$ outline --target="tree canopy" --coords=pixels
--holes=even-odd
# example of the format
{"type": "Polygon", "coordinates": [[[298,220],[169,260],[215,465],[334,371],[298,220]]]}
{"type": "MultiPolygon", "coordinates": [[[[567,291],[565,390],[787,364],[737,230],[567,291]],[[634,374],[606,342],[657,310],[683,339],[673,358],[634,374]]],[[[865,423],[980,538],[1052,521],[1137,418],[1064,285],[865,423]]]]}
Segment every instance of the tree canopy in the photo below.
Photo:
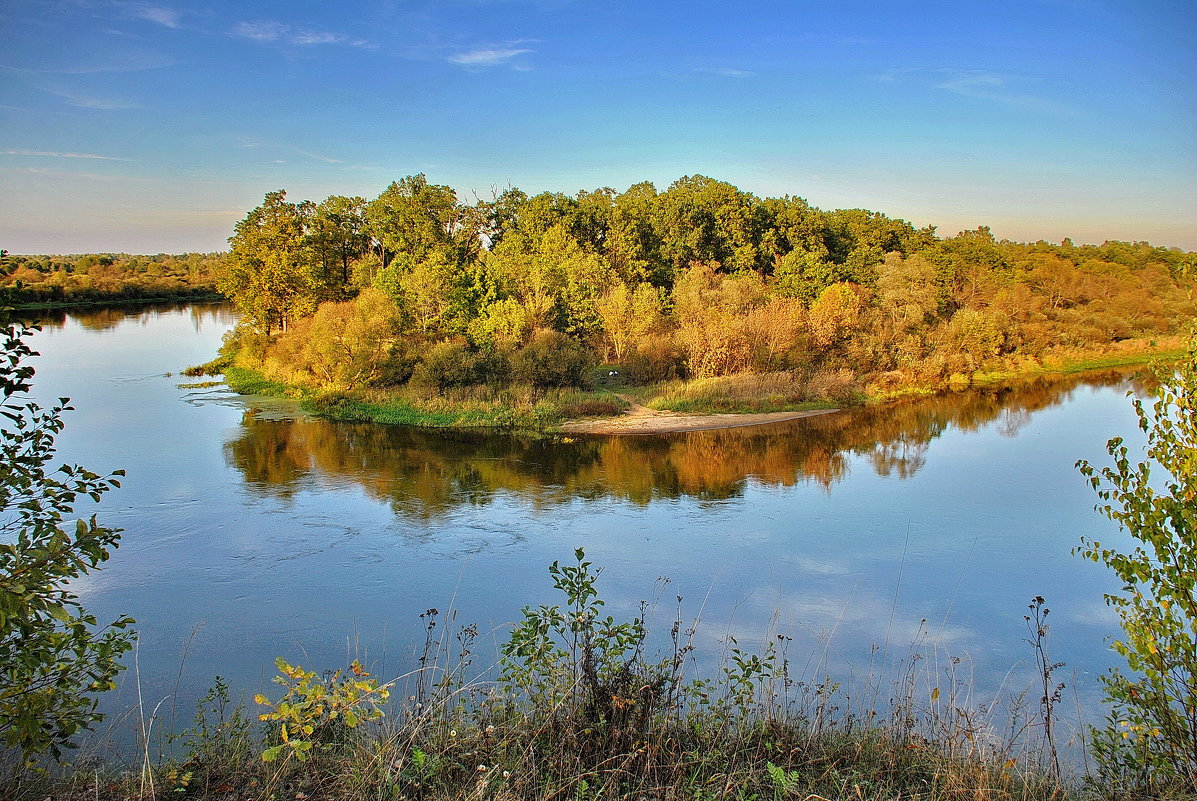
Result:
{"type": "MultiPolygon", "coordinates": [[[[452,189],[415,174],[392,183],[374,200],[333,196],[321,202],[291,203],[282,191],[271,192],[236,225],[220,287],[268,340],[316,313],[321,304],[343,302],[375,289],[393,304],[394,331],[374,352],[392,367],[350,372],[375,381],[403,381],[432,345],[451,340],[470,351],[497,353],[501,360],[531,343],[539,330],[557,331],[599,358],[641,365],[643,374],[694,376],[770,370],[846,369],[896,384],[936,383],[1051,359],[1063,349],[1102,350],[1128,339],[1175,335],[1197,311],[1193,296],[1197,255],[1143,243],[1109,242],[1095,246],[1000,241],[984,226],[946,238],[873,210],[819,210],[798,197],[762,198],[701,174],[683,177],[661,192],[649,182],[627,188],[530,195],[511,187],[487,201],[464,204],[452,189]]],[[[281,380],[327,384],[328,371],[302,361],[275,360],[281,380]]]]}

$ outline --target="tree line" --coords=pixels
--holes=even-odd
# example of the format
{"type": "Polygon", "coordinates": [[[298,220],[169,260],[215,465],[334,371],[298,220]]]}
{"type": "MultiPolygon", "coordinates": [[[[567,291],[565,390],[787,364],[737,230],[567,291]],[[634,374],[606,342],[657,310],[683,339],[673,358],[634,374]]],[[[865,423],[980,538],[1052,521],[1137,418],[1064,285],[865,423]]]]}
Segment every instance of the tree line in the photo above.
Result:
{"type": "Polygon", "coordinates": [[[933,383],[985,369],[1014,369],[1064,348],[1099,350],[1122,340],[1178,333],[1197,311],[1193,293],[1197,254],[1136,241],[1085,245],[998,241],[986,226],[941,239],[935,231],[864,209],[822,211],[798,197],[762,198],[710,177],[688,175],[660,192],[651,183],[568,194],[508,189],[488,200],[465,204],[452,189],[415,174],[392,183],[376,199],[337,196],[295,203],[276,190],[237,223],[218,286],[246,316],[240,346],[279,381],[346,388],[420,382],[441,387],[520,380],[550,386],[580,383],[594,360],[619,363],[635,381],[818,369],[846,369],[884,384],[933,383]]]}
{"type": "Polygon", "coordinates": [[[182,298],[217,295],[216,275],[224,269],[225,254],[219,253],[190,253],[178,255],[82,254],[61,256],[15,255],[0,250],[0,305],[45,305],[161,298],[182,298]]]}

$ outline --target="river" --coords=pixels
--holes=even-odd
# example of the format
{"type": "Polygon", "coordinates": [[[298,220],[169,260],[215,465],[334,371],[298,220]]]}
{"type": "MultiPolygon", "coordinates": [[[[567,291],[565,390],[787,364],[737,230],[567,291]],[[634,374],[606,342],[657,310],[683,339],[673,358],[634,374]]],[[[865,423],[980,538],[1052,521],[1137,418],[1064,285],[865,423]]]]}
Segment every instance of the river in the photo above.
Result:
{"type": "Polygon", "coordinates": [[[923,662],[931,684],[951,669],[971,688],[970,704],[999,703],[1031,685],[1026,605],[1041,594],[1051,610],[1051,657],[1065,663],[1066,704],[1094,723],[1100,717],[1098,675],[1116,660],[1105,645],[1118,623],[1101,598],[1117,585],[1106,569],[1070,554],[1083,534],[1118,543],[1126,539],[1093,510],[1094,496],[1073,466],[1079,457],[1106,464],[1105,441],[1116,434],[1140,443],[1122,374],[1087,376],[849,411],[769,427],[625,438],[547,437],[424,431],[322,421],[298,415],[285,404],[242,398],[179,376],[181,368],[210,359],[236,318],[225,306],[193,306],[70,313],[47,319],[30,343],[39,351],[33,393],[42,400],[69,395],[75,407],[59,440],[61,457],[100,472],[123,467],[128,477],[97,508],[103,522],[125,529],[120,548],[103,568],[75,585],[88,608],[103,620],[127,613],[138,620],[139,644],[119,688],[103,700],[112,716],[103,735],[117,742],[138,727],[137,695],[161,732],[186,727],[197,699],[219,673],[239,696],[270,688],[276,655],[315,669],[337,668],[356,656],[384,680],[409,671],[425,631],[419,614],[433,608],[480,627],[474,665],[485,670],[523,605],[556,602],[546,568],[581,547],[602,571],[599,590],[616,616],[635,614],[641,600],[663,599],[651,623],[667,634],[678,594],[686,621],[699,618],[695,672],[712,671],[731,636],[748,649],[783,635],[794,678],[808,682],[830,677],[846,688],[870,687],[883,704],[887,690],[873,682],[912,659],[923,662]]]}

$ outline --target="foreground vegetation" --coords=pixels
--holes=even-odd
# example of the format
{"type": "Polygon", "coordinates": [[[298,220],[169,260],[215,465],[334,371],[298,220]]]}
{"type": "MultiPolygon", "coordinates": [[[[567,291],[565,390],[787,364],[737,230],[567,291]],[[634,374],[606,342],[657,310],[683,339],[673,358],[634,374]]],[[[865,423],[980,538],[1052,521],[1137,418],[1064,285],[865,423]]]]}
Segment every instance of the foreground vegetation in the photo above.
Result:
{"type": "Polygon", "coordinates": [[[661,387],[634,393],[640,403],[682,411],[783,410],[965,385],[979,378],[1060,369],[1083,362],[1145,361],[1179,345],[1185,322],[1197,315],[1197,254],[1140,243],[1108,242],[1099,246],[998,241],[985,227],[946,238],[872,211],[822,211],[795,197],[761,199],[703,175],[685,177],[661,193],[645,182],[626,189],[530,196],[513,188],[487,202],[463,205],[450,187],[432,185],[421,174],[394,183],[373,200],[339,197],[296,203],[273,191],[237,225],[218,285],[245,315],[225,351],[230,364],[304,393],[336,395],[326,409],[351,409],[355,418],[432,421],[454,413],[467,422],[552,419],[563,405],[550,396],[556,389],[590,389],[596,365],[619,374],[624,387],[661,387]]]}
{"type": "MultiPolygon", "coordinates": [[[[472,681],[476,626],[449,629],[435,608],[423,615],[427,636],[414,673],[382,685],[356,661],[343,671],[323,675],[278,661],[280,693],[256,697],[254,711],[232,702],[220,679],[199,705],[193,726],[180,734],[180,755],[124,773],[80,769],[55,779],[28,773],[3,788],[15,798],[428,798],[590,799],[607,798],[1041,799],[1101,797],[1065,780],[1054,764],[1043,733],[1052,720],[1033,710],[1015,711],[1010,734],[999,736],[989,714],[965,706],[958,679],[919,672],[914,652],[890,688],[864,688],[864,695],[892,694],[886,708],[860,708],[828,678],[805,682],[791,674],[785,637],[751,653],[729,638],[723,663],[709,679],[691,679],[694,630],[676,616],[661,656],[648,655],[648,604],[626,622],[605,614],[597,586],[598,572],[578,550],[575,563],[549,567],[563,604],[526,609],[503,646],[499,665],[472,681]],[[385,708],[393,717],[383,723],[383,707],[393,692],[399,699],[385,708]]],[[[1032,641],[1046,657],[1045,628],[1040,628],[1032,641]]],[[[1039,598],[1031,605],[1037,617],[1046,613],[1039,598]]]]}
{"type": "Polygon", "coordinates": [[[322,674],[278,660],[277,692],[255,697],[253,710],[233,701],[220,678],[198,705],[193,724],[175,737],[177,756],[152,760],[148,743],[142,765],[126,772],[94,765],[59,775],[15,774],[0,788],[12,799],[235,798],[498,799],[877,799],[1179,799],[1192,797],[1192,777],[1172,775],[1164,782],[1078,778],[1060,767],[1056,746],[1059,693],[1048,649],[1047,609],[1042,598],[1032,599],[1026,616],[1032,659],[1042,671],[1043,697],[1024,706],[1015,701],[1005,722],[991,710],[969,706],[967,686],[959,675],[935,672],[917,642],[885,686],[868,685],[851,694],[826,677],[811,680],[792,675],[786,637],[779,637],[754,652],[727,638],[723,659],[710,677],[693,678],[695,625],[687,626],[676,614],[660,654],[650,656],[648,621],[657,604],[642,603],[638,616],[620,622],[604,612],[595,569],[579,549],[574,563],[549,567],[561,604],[526,608],[502,647],[498,665],[480,672],[472,664],[479,631],[472,625],[450,628],[453,617],[431,609],[422,615],[427,635],[412,672],[382,685],[356,661],[343,670],[322,674]],[[856,698],[889,698],[883,706],[861,704],[856,698]]]}

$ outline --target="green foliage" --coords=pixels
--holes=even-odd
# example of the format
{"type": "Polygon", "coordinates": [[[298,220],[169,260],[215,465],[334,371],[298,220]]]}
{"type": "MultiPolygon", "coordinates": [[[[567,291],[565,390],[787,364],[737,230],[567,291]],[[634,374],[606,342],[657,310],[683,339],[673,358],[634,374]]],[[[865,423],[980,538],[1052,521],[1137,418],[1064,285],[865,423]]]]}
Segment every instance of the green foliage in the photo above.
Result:
{"type": "Polygon", "coordinates": [[[317,273],[325,283],[345,287],[351,284],[353,264],[366,255],[370,244],[370,238],[365,231],[365,222],[363,218],[365,199],[358,197],[331,196],[314,208],[307,238],[316,256],[319,267],[317,273]]]}
{"type": "Polygon", "coordinates": [[[280,674],[273,680],[288,690],[277,702],[271,702],[264,694],[255,695],[255,702],[274,710],[259,715],[261,721],[277,723],[279,741],[262,752],[263,761],[274,761],[281,754],[294,755],[299,761],[305,761],[315,744],[333,740],[346,730],[356,728],[360,723],[380,719],[384,714],[379,707],[390,695],[389,686],[380,686],[355,659],[346,673],[338,670],[323,678],[313,671],[307,671],[298,665],[292,666],[280,657],[275,662],[280,674]]]}
{"type": "Polygon", "coordinates": [[[590,371],[595,362],[593,354],[574,339],[555,331],[543,330],[536,333],[527,345],[512,355],[511,361],[512,375],[515,380],[538,388],[561,387],[586,387],[590,380],[590,371]]]}
{"type": "Polygon", "coordinates": [[[18,397],[29,390],[34,370],[23,362],[34,353],[22,339],[30,330],[9,325],[0,330],[5,352],[0,359],[0,412],[6,420],[0,428],[0,606],[0,737],[5,747],[20,750],[27,760],[44,752],[58,758],[72,736],[101,720],[95,693],[114,688],[122,654],[131,648],[130,618],[124,616],[101,628],[67,585],[90,572],[106,560],[119,541],[119,530],[102,526],[95,519],[67,522],[79,498],[96,500],[116,486],[123,470],[104,477],[73,464],[50,471],[48,466],[55,455],[55,438],[63,429],[62,413],[70,409],[65,398],[48,409],[18,397]]]}
{"type": "Polygon", "coordinates": [[[621,752],[642,739],[655,717],[675,704],[686,649],[676,649],[672,658],[653,665],[642,654],[647,634],[643,614],[623,623],[602,614],[604,603],[598,595],[596,584],[599,573],[585,557],[583,548],[575,551],[576,564],[563,566],[557,561],[548,568],[556,589],[565,594],[566,606],[525,607],[520,621],[502,647],[500,683],[528,701],[532,709],[571,720],[580,740],[577,747],[584,753],[621,752]]]}
{"type": "Polygon", "coordinates": [[[1110,440],[1107,449],[1115,464],[1099,470],[1083,460],[1077,465],[1102,500],[1097,508],[1136,540],[1134,548],[1125,552],[1085,538],[1078,552],[1111,568],[1123,582],[1122,594],[1106,595],[1106,602],[1120,614],[1123,636],[1112,645],[1125,660],[1130,674],[1114,668],[1105,679],[1105,688],[1112,710],[1106,729],[1093,732],[1094,749],[1104,778],[1125,787],[1158,791],[1173,787],[1197,793],[1197,505],[1197,339],[1192,340],[1188,357],[1174,371],[1160,370],[1150,407],[1137,398],[1134,403],[1140,426],[1147,436],[1145,461],[1135,462],[1120,437],[1110,440]]]}
{"type": "Polygon", "coordinates": [[[219,777],[245,764],[254,753],[256,740],[253,721],[246,715],[244,704],[231,702],[228,683],[217,674],[212,686],[197,703],[193,725],[178,735],[186,750],[184,765],[193,769],[180,774],[178,778],[188,777],[189,783],[198,772],[202,781],[207,784],[209,779],[219,782],[219,777]]]}
{"type": "Polygon", "coordinates": [[[225,254],[190,253],[178,255],[133,256],[128,254],[93,254],[45,257],[33,256],[4,256],[0,261],[0,304],[27,308],[68,306],[99,303],[110,304],[145,301],[218,297],[215,275],[225,268],[225,254]]]}
{"type": "Polygon", "coordinates": [[[419,262],[436,253],[449,254],[455,245],[454,234],[461,210],[452,187],[429,184],[423,173],[393,182],[373,201],[366,205],[364,212],[365,230],[381,247],[384,262],[388,263],[396,254],[407,254],[419,262]]]}
{"type": "Polygon", "coordinates": [[[783,295],[800,299],[808,305],[815,300],[824,289],[839,281],[845,280],[845,276],[819,254],[797,250],[793,250],[781,257],[774,269],[773,275],[778,292],[783,295]]]}
{"type": "Polygon", "coordinates": [[[505,379],[506,365],[501,355],[478,350],[463,342],[444,341],[429,347],[413,371],[411,381],[413,385],[441,390],[491,382],[500,383],[505,379]]]}
{"type": "MultiPolygon", "coordinates": [[[[1079,359],[1123,358],[1163,335],[1173,347],[1183,323],[1197,315],[1191,253],[1117,241],[1095,246],[1000,241],[985,227],[940,241],[934,231],[864,209],[822,211],[795,197],[760,199],[725,182],[698,175],[683,177],[663,193],[643,182],[620,194],[605,188],[570,195],[546,192],[531,197],[514,187],[490,201],[464,205],[452,190],[416,174],[393,183],[372,201],[334,196],[320,203],[288,203],[283,192],[272,192],[237,225],[220,285],[244,314],[243,326],[259,336],[241,336],[237,363],[282,383],[350,390],[363,386],[396,387],[414,377],[415,388],[438,390],[482,385],[501,390],[512,378],[505,357],[514,354],[515,382],[539,388],[576,385],[570,365],[543,359],[539,330],[555,332],[571,360],[581,350],[625,365],[636,382],[667,380],[679,373],[698,378],[757,373],[845,370],[877,397],[910,390],[933,391],[988,375],[1036,371],[1079,359]],[[419,370],[416,358],[431,342],[470,342],[432,350],[419,370]],[[351,307],[356,291],[383,299],[351,307]]],[[[89,276],[117,268],[96,257],[76,265],[8,259],[0,283],[65,281],[66,265],[89,276]]]]}
{"type": "Polygon", "coordinates": [[[284,384],[268,380],[259,372],[246,368],[228,366],[224,371],[226,384],[235,392],[248,395],[286,395],[288,389],[284,384]]]}
{"type": "Polygon", "coordinates": [[[348,277],[348,265],[338,267],[327,257],[328,231],[316,220],[316,205],[306,201],[298,204],[287,202],[285,190],[266,193],[262,204],[252,210],[236,224],[227,265],[217,279],[217,286],[253,324],[267,334],[284,329],[294,320],[312,314],[322,301],[341,300],[348,277]]]}
{"type": "Polygon", "coordinates": [[[779,801],[789,795],[796,793],[801,786],[803,777],[800,771],[788,771],[770,761],[766,765],[767,772],[773,785],[775,801],[779,801]]]}

